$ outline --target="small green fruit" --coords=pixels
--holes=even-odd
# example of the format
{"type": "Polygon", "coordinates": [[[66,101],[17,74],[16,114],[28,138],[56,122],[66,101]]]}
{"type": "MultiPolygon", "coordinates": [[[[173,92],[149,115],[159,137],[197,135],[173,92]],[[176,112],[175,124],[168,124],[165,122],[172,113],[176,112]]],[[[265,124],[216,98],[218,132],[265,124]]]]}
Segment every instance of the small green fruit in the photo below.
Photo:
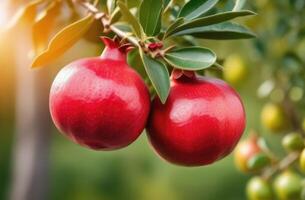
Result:
{"type": "Polygon", "coordinates": [[[283,138],[282,143],[283,147],[288,151],[301,151],[304,147],[304,141],[301,135],[297,133],[289,133],[283,138]]]}
{"type": "Polygon", "coordinates": [[[274,182],[274,190],[279,200],[300,200],[301,196],[302,184],[301,186],[302,179],[297,173],[290,171],[285,171],[277,177],[276,178],[274,182]]]}
{"type": "Polygon", "coordinates": [[[272,191],[270,186],[267,181],[259,177],[255,177],[251,178],[247,185],[247,189],[246,190],[248,199],[251,200],[272,200],[272,191]]]}
{"type": "Polygon", "coordinates": [[[287,127],[287,123],[286,116],[283,109],[279,105],[271,103],[267,103],[263,108],[261,114],[261,119],[262,123],[265,127],[273,132],[280,132],[286,129],[287,127]]]}

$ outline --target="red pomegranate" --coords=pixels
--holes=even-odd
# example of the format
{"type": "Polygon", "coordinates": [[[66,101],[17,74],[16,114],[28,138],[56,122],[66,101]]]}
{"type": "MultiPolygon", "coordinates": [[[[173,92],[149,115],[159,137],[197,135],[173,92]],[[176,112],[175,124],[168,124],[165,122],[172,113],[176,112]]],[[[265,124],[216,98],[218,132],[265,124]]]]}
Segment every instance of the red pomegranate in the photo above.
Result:
{"type": "Polygon", "coordinates": [[[148,90],[144,82],[141,78],[126,62],[126,45],[121,47],[118,43],[108,38],[102,38],[106,47],[103,53],[100,57],[92,58],[88,58],[76,61],[63,68],[56,77],[51,88],[49,105],[52,118],[56,126],[65,135],[77,143],[95,150],[109,150],[118,149],[126,146],[133,142],[140,135],[144,128],[149,114],[150,104],[150,98],[148,90]]]}
{"type": "Polygon", "coordinates": [[[245,126],[245,113],[243,105],[239,96],[230,86],[223,81],[213,78],[209,78],[196,75],[192,72],[188,72],[177,76],[177,73],[173,73],[169,97],[164,105],[160,102],[159,98],[155,98],[152,103],[151,112],[147,127],[148,131],[148,137],[152,145],[159,155],[168,161],[175,164],[186,166],[198,166],[210,164],[222,158],[230,153],[236,145],[244,130],[245,126]]]}

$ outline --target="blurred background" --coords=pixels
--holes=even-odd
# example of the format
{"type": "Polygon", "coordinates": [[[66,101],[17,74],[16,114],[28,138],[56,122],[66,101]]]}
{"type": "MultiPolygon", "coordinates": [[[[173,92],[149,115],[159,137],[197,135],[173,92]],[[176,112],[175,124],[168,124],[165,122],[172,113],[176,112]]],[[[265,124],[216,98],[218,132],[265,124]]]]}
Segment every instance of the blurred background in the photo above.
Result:
{"type": "MultiPolygon", "coordinates": [[[[249,177],[243,174],[235,169],[232,154],[210,166],[191,168],[181,167],[169,164],[158,157],[151,148],[144,133],[135,143],[122,150],[110,152],[97,152],[85,149],[69,141],[56,130],[50,118],[48,108],[48,93],[52,80],[56,74],[64,65],[78,58],[98,56],[104,48],[98,43],[83,38],[66,53],[49,66],[34,70],[29,68],[33,54],[31,49],[32,41],[28,25],[21,24],[6,31],[0,29],[0,199],[10,199],[17,200],[21,199],[80,200],[154,200],[158,199],[175,200],[182,200],[186,199],[199,200],[203,199],[210,200],[246,200],[245,191],[246,183],[249,177]],[[29,198],[22,198],[22,194],[28,194],[29,198]]],[[[272,135],[261,125],[260,118],[261,110],[264,104],[270,101],[280,101],[284,94],[282,90],[273,90],[268,93],[268,80],[270,85],[270,81],[280,80],[282,84],[289,85],[289,91],[294,105],[300,116],[304,116],[305,40],[304,0],[277,1],[257,0],[248,2],[247,7],[257,12],[258,16],[244,20],[243,23],[250,27],[258,35],[258,39],[221,42],[209,41],[199,41],[210,47],[217,52],[218,56],[224,59],[224,66],[228,65],[225,58],[232,58],[234,65],[242,66],[223,73],[213,70],[206,72],[212,76],[221,76],[229,82],[239,91],[245,105],[247,116],[247,129],[243,137],[247,137],[249,130],[254,129],[265,137],[270,144],[280,155],[284,152],[279,145],[280,135],[272,135]],[[295,88],[291,95],[290,88],[295,88]]],[[[0,0],[0,28],[8,26],[17,12],[26,2],[21,0],[0,0]]],[[[60,21],[63,25],[67,17],[61,17],[60,21]]]]}

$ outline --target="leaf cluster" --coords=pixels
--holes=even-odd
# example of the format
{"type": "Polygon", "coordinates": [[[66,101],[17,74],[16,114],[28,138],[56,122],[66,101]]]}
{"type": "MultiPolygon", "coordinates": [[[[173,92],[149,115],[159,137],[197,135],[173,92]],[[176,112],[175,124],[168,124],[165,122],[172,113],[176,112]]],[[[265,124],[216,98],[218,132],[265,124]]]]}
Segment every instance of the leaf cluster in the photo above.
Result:
{"type": "Polygon", "coordinates": [[[179,3],[173,0],[138,0],[134,1],[128,0],[96,0],[92,2],[83,0],[58,0],[54,1],[42,0],[31,1],[23,10],[23,14],[19,15],[20,20],[29,14],[24,13],[31,13],[31,18],[33,22],[33,38],[36,56],[32,63],[32,67],[39,67],[47,65],[62,55],[89,31],[95,23],[96,20],[100,20],[102,26],[103,34],[107,35],[113,32],[118,37],[129,42],[138,47],[139,54],[146,72],[144,76],[147,76],[162,102],[166,101],[169,91],[170,84],[169,71],[174,68],[181,70],[186,70],[193,71],[206,69],[216,64],[217,56],[213,51],[205,47],[199,46],[182,46],[176,42],[176,38],[183,38],[191,37],[192,40],[201,39],[226,40],[231,39],[246,39],[256,37],[247,27],[229,21],[237,18],[247,16],[256,15],[251,11],[242,9],[245,1],[237,0],[232,8],[228,7],[219,9],[217,6],[220,0],[191,0],[186,3],[179,3]],[[87,14],[79,19],[68,24],[52,38],[49,38],[53,30],[56,23],[56,19],[62,11],[62,7],[68,7],[71,13],[79,15],[78,10],[83,9],[87,14]],[[148,48],[152,45],[157,43],[162,44],[162,46],[155,49],[148,48]],[[37,9],[40,4],[43,9],[37,9]],[[175,45],[168,46],[170,43],[175,45]]]}

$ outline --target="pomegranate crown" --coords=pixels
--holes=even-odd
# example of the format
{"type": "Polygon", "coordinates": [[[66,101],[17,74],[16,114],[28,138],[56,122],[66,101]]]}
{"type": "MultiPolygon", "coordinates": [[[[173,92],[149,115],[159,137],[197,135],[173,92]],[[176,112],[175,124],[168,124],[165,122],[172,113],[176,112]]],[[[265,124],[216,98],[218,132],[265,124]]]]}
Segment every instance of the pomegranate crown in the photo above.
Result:
{"type": "Polygon", "coordinates": [[[126,54],[134,48],[131,43],[124,43],[117,38],[112,39],[108,37],[103,37],[105,36],[101,37],[100,37],[103,42],[105,46],[105,48],[101,55],[101,58],[115,60],[122,61],[126,61],[126,54]]]}

